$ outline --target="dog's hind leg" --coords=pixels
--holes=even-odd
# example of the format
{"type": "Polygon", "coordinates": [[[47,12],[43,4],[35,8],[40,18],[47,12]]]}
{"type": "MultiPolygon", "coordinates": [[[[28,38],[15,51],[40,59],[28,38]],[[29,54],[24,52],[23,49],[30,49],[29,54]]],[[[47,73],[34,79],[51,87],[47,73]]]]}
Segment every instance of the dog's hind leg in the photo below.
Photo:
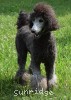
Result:
{"type": "Polygon", "coordinates": [[[24,71],[25,71],[25,67],[27,55],[27,50],[26,45],[22,38],[20,34],[19,33],[16,37],[16,47],[18,58],[18,62],[19,68],[16,74],[15,79],[18,79],[20,81],[18,82],[22,84],[22,82],[21,77],[24,71]]]}

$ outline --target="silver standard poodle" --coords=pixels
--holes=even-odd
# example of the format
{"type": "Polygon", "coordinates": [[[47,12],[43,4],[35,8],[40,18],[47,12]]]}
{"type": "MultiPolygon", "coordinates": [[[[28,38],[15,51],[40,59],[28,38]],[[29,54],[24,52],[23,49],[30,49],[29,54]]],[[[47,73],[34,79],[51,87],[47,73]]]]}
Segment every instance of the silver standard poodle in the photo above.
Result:
{"type": "Polygon", "coordinates": [[[55,13],[51,6],[47,4],[39,3],[34,7],[34,11],[32,13],[28,14],[24,12],[20,12],[18,19],[17,26],[16,43],[16,47],[18,58],[19,69],[18,70],[16,74],[16,79],[18,78],[19,83],[24,84],[25,82],[22,77],[22,76],[25,71],[25,67],[27,55],[28,51],[31,55],[31,61],[29,67],[29,71],[27,72],[33,75],[36,76],[36,80],[34,81],[40,80],[40,81],[42,80],[38,77],[42,77],[41,76],[40,64],[43,63],[45,67],[47,81],[48,89],[52,86],[54,86],[56,82],[55,66],[56,50],[56,44],[55,39],[52,32],[53,31],[57,30],[59,28],[58,23],[56,18],[55,13]]]}

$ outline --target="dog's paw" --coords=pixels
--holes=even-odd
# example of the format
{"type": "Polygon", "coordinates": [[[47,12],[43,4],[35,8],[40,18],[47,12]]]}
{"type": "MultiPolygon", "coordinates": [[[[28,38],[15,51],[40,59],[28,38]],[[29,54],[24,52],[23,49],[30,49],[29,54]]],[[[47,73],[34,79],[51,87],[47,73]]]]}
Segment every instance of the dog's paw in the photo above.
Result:
{"type": "Polygon", "coordinates": [[[57,76],[54,74],[52,78],[52,80],[51,78],[48,82],[49,87],[54,87],[55,86],[56,88],[57,82],[57,76]]]}
{"type": "Polygon", "coordinates": [[[40,75],[34,75],[27,73],[29,72],[24,72],[26,73],[23,73],[22,79],[28,84],[25,85],[28,85],[35,93],[35,90],[39,91],[43,89],[44,92],[47,88],[47,78],[40,75]]]}
{"type": "Polygon", "coordinates": [[[45,77],[43,77],[39,83],[40,89],[43,89],[43,91],[46,91],[48,87],[47,84],[47,78],[45,77]]]}
{"type": "Polygon", "coordinates": [[[32,76],[33,75],[29,74],[27,71],[23,73],[22,78],[22,79],[28,83],[30,82],[32,76]]]}
{"type": "Polygon", "coordinates": [[[24,85],[25,83],[25,82],[22,78],[22,76],[24,72],[20,70],[18,70],[15,76],[15,82],[19,84],[24,85]]]}

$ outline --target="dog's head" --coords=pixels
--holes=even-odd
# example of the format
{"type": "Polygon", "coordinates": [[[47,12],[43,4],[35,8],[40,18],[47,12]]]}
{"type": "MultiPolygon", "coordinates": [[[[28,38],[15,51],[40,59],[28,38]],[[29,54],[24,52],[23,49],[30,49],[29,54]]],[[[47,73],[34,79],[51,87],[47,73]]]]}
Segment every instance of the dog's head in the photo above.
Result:
{"type": "Polygon", "coordinates": [[[58,25],[54,11],[51,6],[44,4],[40,3],[36,5],[34,9],[34,11],[35,12],[31,13],[30,18],[30,24],[31,30],[34,34],[35,32],[36,37],[38,37],[47,31],[47,32],[57,30],[58,29],[58,25]]]}

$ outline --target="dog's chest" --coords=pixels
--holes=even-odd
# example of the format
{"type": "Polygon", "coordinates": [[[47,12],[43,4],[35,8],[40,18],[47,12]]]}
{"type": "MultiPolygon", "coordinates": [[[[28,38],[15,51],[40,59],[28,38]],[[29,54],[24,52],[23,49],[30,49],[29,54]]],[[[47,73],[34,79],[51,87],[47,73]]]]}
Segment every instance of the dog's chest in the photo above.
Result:
{"type": "Polygon", "coordinates": [[[33,47],[33,51],[35,52],[33,52],[35,56],[35,58],[40,59],[41,59],[43,62],[44,58],[45,60],[48,54],[48,43],[43,41],[44,42],[40,42],[36,43],[38,42],[34,43],[33,47]]]}

